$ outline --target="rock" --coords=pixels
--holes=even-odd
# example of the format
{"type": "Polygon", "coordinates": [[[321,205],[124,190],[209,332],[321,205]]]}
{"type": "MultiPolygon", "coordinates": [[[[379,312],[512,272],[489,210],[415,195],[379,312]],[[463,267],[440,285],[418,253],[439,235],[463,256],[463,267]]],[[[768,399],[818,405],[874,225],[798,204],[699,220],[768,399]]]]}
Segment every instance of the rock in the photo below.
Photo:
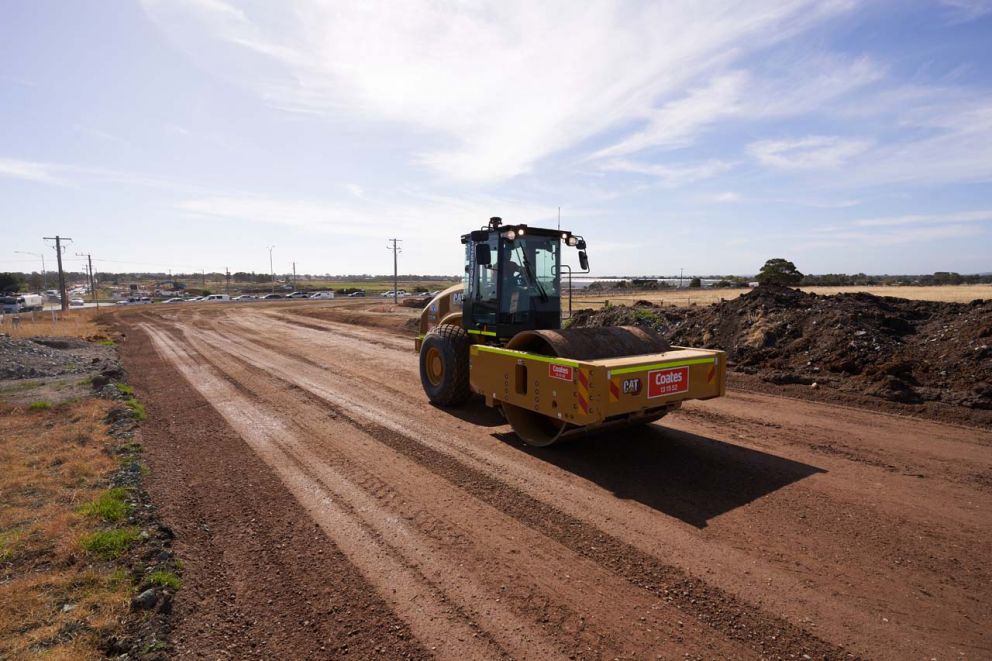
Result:
{"type": "Polygon", "coordinates": [[[158,593],[155,588],[150,588],[142,592],[132,599],[131,604],[132,610],[149,610],[154,609],[158,601],[158,593]]]}
{"type": "Polygon", "coordinates": [[[820,385],[816,382],[812,382],[814,383],[810,384],[811,389],[819,389],[820,385]]]}

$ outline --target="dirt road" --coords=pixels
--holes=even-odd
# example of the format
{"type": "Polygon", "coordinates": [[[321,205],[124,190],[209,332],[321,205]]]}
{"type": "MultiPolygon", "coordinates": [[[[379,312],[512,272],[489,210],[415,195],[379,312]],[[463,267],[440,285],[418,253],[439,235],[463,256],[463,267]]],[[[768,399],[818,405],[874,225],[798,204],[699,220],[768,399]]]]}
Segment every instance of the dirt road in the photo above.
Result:
{"type": "Polygon", "coordinates": [[[128,310],[121,313],[126,366],[150,417],[144,427],[151,491],[178,536],[177,550],[187,565],[177,607],[176,643],[182,655],[215,657],[550,658],[990,658],[992,649],[992,434],[985,431],[765,395],[734,392],[724,399],[694,404],[654,425],[537,451],[520,445],[497,414],[477,402],[455,412],[429,407],[421,390],[411,340],[384,329],[298,316],[289,305],[219,305],[128,310]]]}

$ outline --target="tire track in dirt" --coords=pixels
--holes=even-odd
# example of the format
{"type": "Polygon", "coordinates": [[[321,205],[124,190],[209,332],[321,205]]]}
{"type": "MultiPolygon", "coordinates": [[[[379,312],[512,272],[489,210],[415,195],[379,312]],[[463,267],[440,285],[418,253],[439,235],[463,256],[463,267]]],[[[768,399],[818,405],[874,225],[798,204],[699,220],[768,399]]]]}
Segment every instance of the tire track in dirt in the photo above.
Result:
{"type": "Polygon", "coordinates": [[[303,376],[314,367],[285,355],[276,356],[273,351],[255,342],[228,334],[211,338],[200,331],[185,329],[194,336],[198,336],[218,351],[226,351],[263,368],[272,376],[293,383],[323,399],[354,421],[356,427],[434,470],[467,492],[622,577],[634,586],[647,590],[730,639],[746,644],[759,655],[787,657],[795,653],[827,658],[838,658],[848,655],[845,651],[786,621],[766,614],[728,593],[663,562],[651,555],[507,484],[490,474],[466,466],[445,452],[446,448],[429,447],[424,438],[411,433],[390,419],[397,411],[372,408],[368,400],[331,391],[315,379],[303,376]]]}
{"type": "Polygon", "coordinates": [[[531,654],[547,659],[558,655],[529,626],[495,607],[465,617],[480,604],[488,603],[484,592],[444,560],[425,553],[430,547],[414,529],[392,521],[379,510],[363,492],[327,467],[293,439],[290,430],[276,418],[261,411],[209,367],[195,362],[180,345],[157,329],[143,326],[164,358],[173,363],[264,461],[271,467],[316,522],[408,624],[420,641],[446,658],[490,658],[502,656],[524,657],[531,654]],[[480,639],[477,628],[488,631],[490,635],[480,639]],[[452,594],[462,598],[454,603],[447,601],[452,594]]]}
{"type": "Polygon", "coordinates": [[[235,383],[252,383],[253,406],[265,409],[268,415],[278,416],[277,411],[294,411],[286,423],[298,426],[316,456],[311,460],[296,452],[307,465],[340,463],[340,454],[351,464],[364,464],[362,470],[335,467],[373,495],[403,519],[409,520],[439,544],[431,553],[459,557],[459,566],[487,581],[498,602],[509,603],[534,621],[544,623],[546,631],[574,656],[585,656],[587,652],[602,658],[638,656],[640,649],[694,658],[742,656],[745,650],[721,641],[675,609],[550,540],[542,534],[471,497],[427,469],[368,436],[339,410],[329,412],[327,404],[314,398],[301,403],[301,393],[288,384],[280,389],[258,385],[269,375],[239,358],[236,365],[224,360],[218,343],[202,348],[200,332],[184,329],[183,338],[205,359],[235,383]],[[342,426],[339,437],[327,430],[342,426]]]}
{"type": "MultiPolygon", "coordinates": [[[[892,659],[912,654],[917,643],[903,635],[903,629],[884,624],[893,616],[916,631],[938,631],[943,642],[923,650],[958,649],[956,642],[971,637],[967,624],[984,611],[971,596],[985,572],[980,559],[988,556],[986,541],[963,555],[959,546],[940,544],[941,539],[955,539],[950,529],[930,526],[944,517],[906,519],[911,510],[897,500],[876,511],[876,473],[845,479],[850,467],[838,463],[837,476],[816,489],[790,490],[789,511],[762,500],[743,511],[755,514],[720,535],[705,541],[668,527],[662,540],[647,527],[635,534],[642,518],[634,508],[617,521],[616,508],[597,511],[606,501],[598,496],[575,494],[575,484],[563,491],[544,474],[532,474],[514,449],[509,460],[489,443],[468,442],[462,429],[473,429],[473,437],[485,437],[477,428],[454,422],[436,430],[422,424],[424,403],[418,392],[399,397],[382,375],[400,381],[397,371],[415,375],[415,360],[409,355],[370,349],[330,334],[299,328],[279,330],[279,324],[258,327],[252,319],[231,319],[222,324],[277,353],[320,370],[311,380],[339,394],[367,386],[370,377],[385,394],[375,406],[376,392],[367,392],[359,407],[376,408],[383,423],[508,483],[659,558],[676,558],[680,566],[694,568],[710,582],[716,578],[734,594],[754,595],[760,603],[773,605],[777,612],[794,613],[799,622],[814,622],[818,631],[833,631],[831,638],[857,648],[857,641],[873,641],[868,649],[885,649],[892,659]],[[327,363],[318,357],[337,354],[348,355],[350,360],[327,363]],[[335,383],[332,373],[354,384],[354,389],[335,383]],[[824,581],[837,585],[833,591],[824,589],[824,581]],[[889,594],[888,601],[875,598],[876,594],[889,594]],[[920,570],[930,572],[934,578],[921,577],[920,570]],[[899,602],[914,604],[909,610],[900,607],[899,602]],[[865,546],[877,548],[865,557],[865,546]],[[870,615],[881,611],[886,617],[870,615]]],[[[764,426],[782,439],[788,439],[793,431],[772,422],[764,426]]],[[[663,432],[666,442],[681,440],[682,432],[670,429],[663,432]]],[[[775,400],[763,395],[761,410],[771,414],[775,400]]],[[[714,442],[688,435],[686,447],[714,442]]],[[[881,421],[896,427],[906,421],[887,415],[881,421]]],[[[960,436],[958,430],[928,423],[934,429],[960,436]]],[[[634,431],[645,442],[656,441],[654,434],[634,431]]],[[[988,519],[967,514],[971,527],[988,519]]],[[[657,525],[657,516],[644,520],[644,526],[657,525]]],[[[567,447],[560,452],[571,454],[581,450],[567,447]]],[[[871,414],[860,410],[857,417],[871,418],[871,414]]],[[[624,461],[621,454],[607,461],[624,461]]],[[[968,533],[980,540],[979,530],[968,533]]],[[[447,413],[439,421],[453,421],[447,413]]]]}
{"type": "MultiPolygon", "coordinates": [[[[990,616],[983,579],[989,555],[989,520],[980,507],[988,501],[951,474],[967,467],[975,477],[988,462],[988,435],[973,450],[953,445],[968,431],[863,411],[738,393],[697,407],[722,413],[719,420],[693,415],[694,406],[662,427],[633,431],[601,451],[592,442],[552,451],[533,451],[493,439],[502,428],[479,406],[459,412],[432,413],[417,388],[416,358],[403,342],[386,333],[350,327],[339,333],[337,322],[317,323],[322,330],[262,317],[256,310],[232,312],[219,307],[208,311],[190,310],[196,324],[177,314],[177,327],[197,326],[219,333],[225,344],[241,342],[242,363],[260,364],[259,353],[285,369],[281,375],[258,371],[250,387],[264,386],[262,404],[275,389],[286,388],[285,397],[302,397],[352,427],[355,438],[363,435],[358,426],[380,425],[412,454],[427,446],[422,463],[436,472],[441,461],[452,461],[451,480],[478,481],[464,465],[490,478],[494,500],[504,497],[505,483],[590,527],[726,592],[831,640],[875,658],[982,656],[989,651],[989,637],[974,628],[990,616]],[[929,477],[920,481],[834,453],[817,453],[802,441],[834,443],[843,436],[870,455],[897,466],[926,466],[929,477]],[[802,466],[748,449],[749,445],[815,462],[831,472],[805,481],[802,466]],[[637,484],[642,479],[673,480],[672,488],[637,484]],[[753,493],[745,480],[773,480],[753,493]],[[695,531],[673,517],[706,526],[695,531]],[[685,501],[654,501],[668,493],[685,501]]],[[[394,500],[393,477],[378,480],[373,460],[370,480],[355,480],[364,491],[394,500]]],[[[437,519],[418,518],[417,528],[428,531],[437,519]]],[[[433,512],[437,505],[414,499],[413,504],[433,512]]],[[[380,450],[362,450],[374,457],[390,445],[382,439],[380,450]]]]}

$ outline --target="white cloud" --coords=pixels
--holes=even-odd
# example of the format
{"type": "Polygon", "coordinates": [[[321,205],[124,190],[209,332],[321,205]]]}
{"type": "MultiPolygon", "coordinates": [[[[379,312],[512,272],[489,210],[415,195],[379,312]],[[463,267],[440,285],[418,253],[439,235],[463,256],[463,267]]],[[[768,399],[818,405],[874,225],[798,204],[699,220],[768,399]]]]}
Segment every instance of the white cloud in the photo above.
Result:
{"type": "Polygon", "coordinates": [[[89,185],[120,184],[175,190],[197,190],[195,186],[180,184],[164,178],[137,172],[129,172],[105,168],[59,163],[30,161],[18,159],[0,158],[0,178],[6,177],[50,185],[73,188],[89,185]]]}
{"type": "MultiPolygon", "coordinates": [[[[484,225],[492,215],[500,215],[506,222],[550,225],[556,214],[556,209],[509,199],[475,195],[471,200],[406,191],[391,198],[381,194],[330,201],[299,199],[250,194],[215,194],[186,199],[176,205],[177,209],[192,217],[237,223],[250,222],[294,227],[311,232],[359,237],[384,238],[400,228],[408,228],[407,241],[414,238],[451,241],[471,229],[484,225]]],[[[585,212],[579,209],[568,211],[571,218],[581,217],[585,212]]]]}
{"type": "Polygon", "coordinates": [[[603,167],[606,170],[625,172],[651,176],[659,179],[663,185],[672,188],[684,186],[717,176],[726,172],[733,168],[734,164],[719,160],[710,160],[695,164],[675,165],[656,164],[617,159],[606,163],[603,167]]]}
{"type": "Polygon", "coordinates": [[[0,177],[5,177],[49,184],[58,184],[62,183],[61,179],[55,175],[53,166],[49,164],[15,159],[8,159],[0,158],[0,177]]]}
{"type": "Polygon", "coordinates": [[[650,121],[644,129],[631,135],[617,143],[594,154],[598,158],[627,155],[651,147],[680,147],[689,144],[699,131],[721,118],[738,112],[740,96],[748,81],[746,72],[734,72],[713,79],[704,87],[692,90],[684,97],[670,102],[650,114],[650,121]]]}
{"type": "Polygon", "coordinates": [[[940,214],[919,214],[861,219],[854,220],[851,224],[863,227],[882,227],[930,224],[976,222],[992,222],[992,210],[976,210],[961,212],[951,212],[940,214]]]}
{"type": "Polygon", "coordinates": [[[719,203],[733,203],[741,201],[741,196],[737,193],[730,191],[717,194],[713,196],[712,200],[719,203]]]}
{"type": "MultiPolygon", "coordinates": [[[[605,0],[581,3],[512,1],[444,4],[427,1],[339,3],[299,0],[273,8],[236,9],[217,0],[186,0],[178,5],[155,0],[144,0],[148,14],[205,66],[226,66],[225,73],[247,83],[276,106],[303,112],[341,114],[417,126],[438,146],[424,150],[419,161],[453,178],[478,181],[500,180],[529,171],[538,160],[605,131],[646,118],[650,124],[639,141],[646,144],[656,139],[678,141],[707,123],[694,118],[693,107],[713,115],[735,94],[745,77],[740,73],[720,74],[718,70],[748,52],[795,34],[853,3],[769,0],[616,4],[605,0]],[[214,55],[227,44],[246,49],[274,66],[262,71],[214,55]],[[682,102],[664,103],[700,78],[712,81],[682,102]]],[[[630,145],[612,155],[630,152],[630,145]]]]}
{"type": "Polygon", "coordinates": [[[748,152],[763,165],[785,169],[803,169],[834,168],[844,164],[851,159],[866,151],[871,145],[870,140],[846,139],[835,136],[808,136],[800,139],[772,140],[758,141],[748,145],[748,152]]]}
{"type": "Polygon", "coordinates": [[[945,7],[952,23],[957,23],[979,19],[992,13],[992,0],[939,0],[940,4],[945,7]]]}

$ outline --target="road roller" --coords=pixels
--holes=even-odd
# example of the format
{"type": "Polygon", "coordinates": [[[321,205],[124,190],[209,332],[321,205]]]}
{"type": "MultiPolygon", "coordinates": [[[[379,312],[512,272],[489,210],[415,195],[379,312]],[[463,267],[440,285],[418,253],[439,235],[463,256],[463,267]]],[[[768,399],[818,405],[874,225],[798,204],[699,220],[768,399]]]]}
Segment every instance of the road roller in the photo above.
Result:
{"type": "Polygon", "coordinates": [[[709,399],[725,395],[726,355],[721,351],[672,346],[653,330],[629,326],[562,329],[562,273],[571,281],[571,266],[562,263],[562,247],[577,249],[581,273],[590,272],[584,238],[567,231],[505,224],[496,216],[487,225],[460,237],[465,249],[464,281],[437,294],[422,311],[416,341],[422,385],[430,402],[441,407],[459,406],[475,393],[482,396],[489,407],[499,407],[519,439],[530,445],[543,447],[579,434],[656,421],[689,399],[709,399]]]}

